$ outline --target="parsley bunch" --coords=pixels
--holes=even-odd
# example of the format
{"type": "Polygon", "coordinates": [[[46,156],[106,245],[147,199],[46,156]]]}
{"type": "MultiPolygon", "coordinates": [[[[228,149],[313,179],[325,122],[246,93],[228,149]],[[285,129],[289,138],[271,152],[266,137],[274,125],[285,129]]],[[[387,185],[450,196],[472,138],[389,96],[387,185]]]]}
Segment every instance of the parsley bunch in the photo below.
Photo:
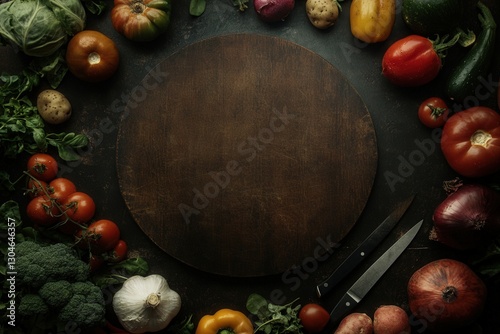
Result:
{"type": "Polygon", "coordinates": [[[255,323],[256,326],[255,333],[260,332],[268,334],[298,334],[302,333],[302,326],[298,314],[301,307],[300,303],[294,306],[297,299],[285,305],[276,305],[266,300],[265,298],[258,294],[252,294],[247,298],[246,307],[249,312],[257,317],[259,319],[255,323]]]}

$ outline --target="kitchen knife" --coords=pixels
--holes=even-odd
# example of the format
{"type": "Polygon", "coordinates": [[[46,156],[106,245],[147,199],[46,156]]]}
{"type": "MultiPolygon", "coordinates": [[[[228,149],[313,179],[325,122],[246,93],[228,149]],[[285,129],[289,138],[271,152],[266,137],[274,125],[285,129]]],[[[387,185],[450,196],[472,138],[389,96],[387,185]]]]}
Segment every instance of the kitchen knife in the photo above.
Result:
{"type": "Polygon", "coordinates": [[[317,294],[320,298],[330,291],[344,278],[363,260],[367,257],[382,240],[386,237],[403,215],[412,203],[414,196],[412,196],[399,204],[397,208],[374,230],[348,258],[323,282],[316,287],[317,294]]]}
{"type": "Polygon", "coordinates": [[[424,220],[421,220],[399,239],[383,254],[377,259],[347,291],[343,296],[330,314],[331,320],[334,324],[338,323],[348,312],[352,311],[355,307],[370,290],[380,278],[408,246],[417,234],[424,220]]]}

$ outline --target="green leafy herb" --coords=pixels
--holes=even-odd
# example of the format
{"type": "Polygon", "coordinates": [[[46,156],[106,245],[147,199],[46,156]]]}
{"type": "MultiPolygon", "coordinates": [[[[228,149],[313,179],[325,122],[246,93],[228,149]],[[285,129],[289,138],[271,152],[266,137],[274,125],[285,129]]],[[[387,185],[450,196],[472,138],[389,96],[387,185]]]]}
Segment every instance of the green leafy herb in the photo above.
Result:
{"type": "Polygon", "coordinates": [[[102,288],[103,288],[118,284],[122,284],[128,277],[135,275],[145,276],[149,271],[149,266],[146,260],[142,258],[138,257],[130,258],[108,267],[107,267],[102,271],[92,277],[93,283],[102,288]]]}
{"type": "Polygon", "coordinates": [[[298,314],[301,307],[300,303],[294,306],[297,299],[285,305],[277,305],[270,302],[262,296],[258,294],[252,294],[247,298],[246,307],[249,312],[257,317],[259,321],[255,321],[256,328],[254,332],[262,332],[268,334],[295,333],[296,334],[302,333],[301,329],[302,327],[298,314]]]}
{"type": "Polygon", "coordinates": [[[66,133],[51,133],[47,134],[44,127],[45,125],[36,108],[28,97],[28,93],[39,84],[44,74],[31,68],[27,68],[17,75],[0,75],[0,156],[7,158],[14,158],[24,152],[30,154],[46,151],[49,145],[57,148],[59,155],[63,160],[72,161],[77,160],[79,156],[76,154],[75,149],[84,147],[88,145],[88,139],[84,134],[66,133]]]}

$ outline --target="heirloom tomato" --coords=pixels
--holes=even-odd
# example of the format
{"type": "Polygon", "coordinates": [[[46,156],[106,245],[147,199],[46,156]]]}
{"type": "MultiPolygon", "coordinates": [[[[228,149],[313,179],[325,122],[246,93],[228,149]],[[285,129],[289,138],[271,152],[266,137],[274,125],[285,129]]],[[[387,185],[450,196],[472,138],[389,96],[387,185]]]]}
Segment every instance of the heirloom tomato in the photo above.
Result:
{"type": "Polygon", "coordinates": [[[455,38],[449,41],[440,40],[433,41],[427,38],[417,35],[411,35],[394,42],[386,51],[382,60],[382,73],[389,81],[398,86],[411,87],[421,86],[430,82],[438,75],[442,67],[442,63],[441,59],[444,55],[444,51],[456,43],[459,39],[455,38]]]}
{"type": "Polygon", "coordinates": [[[143,42],[152,41],[167,30],[170,20],[171,5],[170,0],[115,0],[111,13],[111,18],[112,24],[116,31],[133,41],[143,42]]]}
{"type": "Polygon", "coordinates": [[[481,177],[489,175],[500,170],[500,114],[489,108],[480,106],[478,107],[473,107],[455,114],[448,119],[443,128],[441,142],[441,146],[444,156],[451,167],[459,174],[466,177],[481,177]]]}
{"type": "Polygon", "coordinates": [[[449,111],[448,107],[445,101],[438,97],[430,97],[421,103],[418,109],[418,116],[421,122],[426,126],[430,128],[435,128],[442,127],[445,123],[448,117],[449,111]]]}
{"type": "Polygon", "coordinates": [[[111,77],[117,70],[119,63],[119,52],[114,42],[107,36],[97,31],[89,30],[85,30],[76,34],[68,43],[66,54],[66,60],[69,70],[73,75],[81,80],[89,82],[98,82],[103,81],[111,77]]]}

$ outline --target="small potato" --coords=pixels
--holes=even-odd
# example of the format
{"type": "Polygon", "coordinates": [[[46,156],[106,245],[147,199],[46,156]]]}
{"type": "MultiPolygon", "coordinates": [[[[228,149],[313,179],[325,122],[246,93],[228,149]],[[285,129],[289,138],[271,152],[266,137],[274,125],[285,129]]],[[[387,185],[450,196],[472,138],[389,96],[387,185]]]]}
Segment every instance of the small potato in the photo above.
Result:
{"type": "Polygon", "coordinates": [[[372,320],[367,314],[363,313],[351,313],[342,320],[334,334],[373,334],[373,325],[372,320]]]}
{"type": "Polygon", "coordinates": [[[44,121],[50,124],[58,124],[62,123],[66,121],[70,118],[72,112],[72,108],[70,103],[66,97],[58,91],[48,89],[50,90],[45,90],[39,93],[37,100],[37,108],[40,115],[44,121]]]}
{"type": "Polygon", "coordinates": [[[313,26],[320,29],[326,29],[334,25],[338,18],[340,9],[339,4],[337,0],[306,0],[306,12],[309,19],[313,26]]]}
{"type": "Polygon", "coordinates": [[[407,314],[403,309],[398,306],[394,305],[384,305],[386,306],[381,306],[374,312],[374,316],[373,323],[374,334],[411,334],[411,328],[409,322],[409,318],[407,314]]]}

